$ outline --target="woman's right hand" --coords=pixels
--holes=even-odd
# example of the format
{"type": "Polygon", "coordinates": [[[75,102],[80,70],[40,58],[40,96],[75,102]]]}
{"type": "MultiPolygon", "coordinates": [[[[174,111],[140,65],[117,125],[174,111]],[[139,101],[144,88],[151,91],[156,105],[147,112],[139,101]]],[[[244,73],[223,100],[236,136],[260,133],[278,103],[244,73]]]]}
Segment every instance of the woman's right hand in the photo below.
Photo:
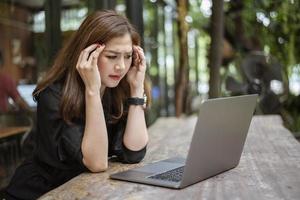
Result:
{"type": "Polygon", "coordinates": [[[100,94],[101,80],[100,73],[97,66],[98,58],[100,54],[103,50],[105,47],[105,45],[96,44],[92,44],[86,48],[81,52],[77,62],[76,68],[80,75],[85,85],[86,91],[90,94],[100,94]]]}

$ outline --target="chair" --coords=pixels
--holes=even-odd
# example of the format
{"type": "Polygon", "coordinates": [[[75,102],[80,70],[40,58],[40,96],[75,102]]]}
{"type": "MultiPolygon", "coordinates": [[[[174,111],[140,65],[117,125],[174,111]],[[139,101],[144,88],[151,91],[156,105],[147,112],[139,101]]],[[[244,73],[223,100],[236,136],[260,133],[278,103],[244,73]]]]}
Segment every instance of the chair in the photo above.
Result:
{"type": "Polygon", "coordinates": [[[30,127],[30,129],[24,133],[21,140],[21,144],[23,144],[24,141],[30,132],[33,126],[33,119],[29,115],[25,113],[21,113],[17,112],[18,113],[0,113],[0,128],[11,127],[26,126],[30,127]]]}
{"type": "Polygon", "coordinates": [[[30,127],[26,132],[14,135],[12,135],[0,138],[0,180],[1,178],[0,184],[0,188],[6,185],[16,168],[22,160],[22,153],[21,149],[25,139],[27,138],[33,126],[33,122],[32,118],[28,115],[24,113],[0,113],[0,129],[11,127],[30,127]]]}

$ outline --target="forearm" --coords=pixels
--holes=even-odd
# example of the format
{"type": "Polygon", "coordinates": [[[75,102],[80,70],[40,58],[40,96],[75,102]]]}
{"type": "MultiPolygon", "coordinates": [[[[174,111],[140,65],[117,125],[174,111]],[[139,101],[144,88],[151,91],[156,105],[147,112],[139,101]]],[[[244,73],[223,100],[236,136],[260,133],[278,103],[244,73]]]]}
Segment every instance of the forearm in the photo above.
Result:
{"type": "Polygon", "coordinates": [[[126,127],[124,135],[123,140],[124,145],[129,149],[133,151],[137,151],[145,147],[148,142],[148,134],[145,119],[144,110],[142,106],[138,105],[130,105],[128,115],[126,127]]]}
{"type": "Polygon", "coordinates": [[[100,94],[89,94],[87,91],[85,95],[86,103],[86,122],[85,127],[84,134],[81,147],[83,156],[83,162],[87,168],[88,168],[93,172],[97,172],[106,170],[107,166],[108,146],[108,142],[106,125],[104,115],[103,109],[101,101],[100,94]]]}
{"type": "MultiPolygon", "coordinates": [[[[123,139],[123,142],[126,148],[133,151],[138,151],[144,148],[148,142],[148,136],[143,107],[142,105],[130,105],[129,108],[126,127],[123,139]]],[[[127,74],[127,80],[130,86],[130,93],[131,97],[143,98],[144,90],[144,84],[146,69],[146,62],[144,53],[142,48],[138,47],[140,46],[133,45],[133,58],[132,65],[133,65],[130,69],[127,74]]]]}

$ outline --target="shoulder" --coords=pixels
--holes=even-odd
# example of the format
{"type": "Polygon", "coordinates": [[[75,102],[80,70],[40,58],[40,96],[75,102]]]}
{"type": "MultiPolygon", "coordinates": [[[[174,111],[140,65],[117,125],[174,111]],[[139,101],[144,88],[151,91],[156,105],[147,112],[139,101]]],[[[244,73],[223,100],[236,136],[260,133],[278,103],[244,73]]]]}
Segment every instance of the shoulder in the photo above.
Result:
{"type": "Polygon", "coordinates": [[[62,87],[63,87],[61,83],[55,82],[48,86],[43,90],[36,96],[36,101],[37,99],[38,104],[40,104],[47,107],[55,107],[59,104],[62,94],[62,87]]]}
{"type": "Polygon", "coordinates": [[[52,97],[57,97],[57,98],[61,96],[62,94],[62,89],[63,87],[61,83],[57,82],[53,83],[48,86],[38,94],[37,98],[39,98],[37,99],[50,97],[54,96],[52,97]]]}

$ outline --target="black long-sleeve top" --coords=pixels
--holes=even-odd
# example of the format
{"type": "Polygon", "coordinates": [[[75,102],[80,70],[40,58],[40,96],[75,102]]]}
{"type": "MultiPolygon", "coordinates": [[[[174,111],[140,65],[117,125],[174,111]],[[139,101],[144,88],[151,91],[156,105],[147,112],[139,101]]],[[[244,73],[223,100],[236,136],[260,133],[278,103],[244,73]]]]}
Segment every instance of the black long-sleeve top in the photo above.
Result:
{"type": "MultiPolygon", "coordinates": [[[[10,195],[22,199],[35,199],[50,190],[60,185],[83,172],[88,170],[82,162],[82,157],[81,144],[84,132],[85,123],[84,119],[75,119],[71,125],[66,123],[62,118],[60,114],[59,109],[62,88],[61,84],[57,83],[51,85],[40,93],[37,99],[37,131],[35,139],[36,145],[33,157],[25,161],[16,171],[6,191],[10,195]]],[[[123,136],[126,124],[126,120],[121,120],[115,124],[109,122],[107,113],[105,113],[109,145],[108,156],[116,156],[120,162],[129,163],[135,163],[142,160],[146,152],[146,147],[138,151],[132,151],[126,148],[123,143],[123,136]]]]}

